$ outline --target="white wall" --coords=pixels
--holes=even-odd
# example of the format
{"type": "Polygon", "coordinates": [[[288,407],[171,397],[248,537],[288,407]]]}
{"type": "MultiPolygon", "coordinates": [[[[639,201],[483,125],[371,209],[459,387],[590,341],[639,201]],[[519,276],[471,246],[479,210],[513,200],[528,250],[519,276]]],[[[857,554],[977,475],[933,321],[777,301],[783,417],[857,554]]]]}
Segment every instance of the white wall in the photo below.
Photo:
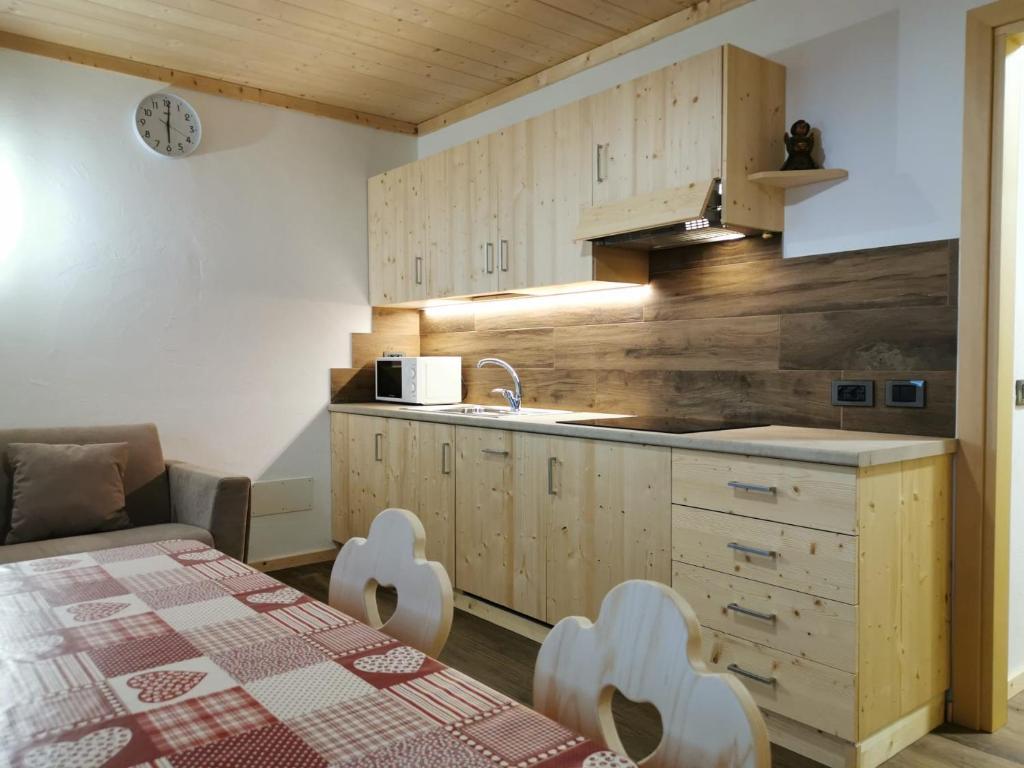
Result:
{"type": "Polygon", "coordinates": [[[204,128],[202,146],[191,158],[175,160],[155,156],[133,137],[131,119],[138,100],[163,84],[0,49],[0,426],[156,421],[167,455],[261,478],[314,476],[315,510],[257,520],[252,534],[251,557],[260,558],[329,546],[328,369],[350,364],[350,332],[369,330],[365,187],[367,177],[415,158],[414,139],[284,110],[180,90],[199,112],[204,128]]]}
{"type": "MultiPolygon", "coordinates": [[[[1012,433],[1010,539],[1009,573],[1008,672],[1011,681],[1024,674],[1024,408],[1016,408],[1013,414],[1012,433]]],[[[1024,379],[1024,215],[1017,213],[1017,244],[1014,331],[1014,379],[1024,379]]],[[[1017,182],[1018,186],[1018,210],[1024,202],[1024,187],[1024,156],[1018,136],[1017,146],[1018,158],[1017,182]]],[[[1016,81],[1019,85],[1024,74],[1024,49],[1018,49],[1007,61],[1008,68],[1016,68],[1016,81]]],[[[1017,128],[1024,125],[1024,98],[1020,98],[1017,128]]]]}
{"type": "Polygon", "coordinates": [[[418,140],[420,158],[607,88],[728,41],[787,65],[787,124],[804,117],[822,131],[826,166],[848,168],[849,181],[788,192],[784,246],[787,257],[955,237],[959,236],[964,22],[966,10],[987,0],[758,0],[737,10],[418,140]]]}

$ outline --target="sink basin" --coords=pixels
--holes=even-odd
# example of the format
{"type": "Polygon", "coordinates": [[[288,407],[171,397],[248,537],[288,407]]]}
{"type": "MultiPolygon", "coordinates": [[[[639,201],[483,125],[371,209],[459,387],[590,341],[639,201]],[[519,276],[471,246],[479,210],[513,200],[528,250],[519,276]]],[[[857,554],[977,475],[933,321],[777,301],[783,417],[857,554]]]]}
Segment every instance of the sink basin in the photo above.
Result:
{"type": "Polygon", "coordinates": [[[466,415],[478,415],[495,416],[509,413],[508,407],[469,405],[460,405],[433,409],[433,412],[440,413],[448,413],[466,415]]]}
{"type": "Polygon", "coordinates": [[[495,406],[468,404],[437,407],[424,406],[404,408],[404,410],[421,411],[427,411],[435,413],[439,413],[497,418],[514,418],[518,416],[531,416],[562,415],[571,413],[573,411],[535,408],[522,408],[517,412],[513,412],[506,406],[495,406]]]}

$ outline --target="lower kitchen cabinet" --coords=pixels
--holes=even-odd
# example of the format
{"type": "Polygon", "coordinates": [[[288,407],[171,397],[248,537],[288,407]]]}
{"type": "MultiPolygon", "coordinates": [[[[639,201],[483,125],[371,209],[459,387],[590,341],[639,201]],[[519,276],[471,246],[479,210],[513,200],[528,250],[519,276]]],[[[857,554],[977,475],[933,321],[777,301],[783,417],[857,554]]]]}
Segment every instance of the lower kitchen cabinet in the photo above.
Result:
{"type": "Polygon", "coordinates": [[[537,619],[544,619],[545,579],[544,521],[546,501],[543,481],[544,462],[529,435],[494,429],[459,427],[456,432],[456,567],[454,573],[455,586],[459,589],[537,619]]]}
{"type": "Polygon", "coordinates": [[[426,557],[441,562],[451,574],[454,566],[455,484],[454,465],[454,426],[399,419],[332,413],[332,537],[341,543],[354,536],[365,536],[374,517],[385,508],[398,507],[410,510],[420,518],[426,531],[426,557]]]}
{"type": "Polygon", "coordinates": [[[671,509],[671,456],[668,448],[560,437],[531,436],[547,466],[547,581],[546,621],[552,624],[569,615],[584,615],[594,620],[606,593],[624,580],[648,579],[668,584],[671,580],[671,523],[666,511],[671,509]]]}
{"type": "Polygon", "coordinates": [[[457,432],[456,588],[551,624],[568,615],[585,615],[594,620],[604,596],[615,585],[627,579],[642,578],[671,582],[670,521],[670,488],[671,462],[669,449],[486,429],[460,427],[457,432]]]}

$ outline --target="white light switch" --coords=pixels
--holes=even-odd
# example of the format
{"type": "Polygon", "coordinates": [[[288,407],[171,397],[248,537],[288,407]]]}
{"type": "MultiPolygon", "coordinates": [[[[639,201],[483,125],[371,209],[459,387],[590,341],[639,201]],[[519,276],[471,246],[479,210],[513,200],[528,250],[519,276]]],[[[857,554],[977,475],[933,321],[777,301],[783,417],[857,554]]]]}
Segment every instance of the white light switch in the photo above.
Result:
{"type": "Polygon", "coordinates": [[[252,517],[289,513],[311,509],[313,505],[313,478],[306,477],[276,480],[256,481],[252,483],[251,498],[252,517]]]}

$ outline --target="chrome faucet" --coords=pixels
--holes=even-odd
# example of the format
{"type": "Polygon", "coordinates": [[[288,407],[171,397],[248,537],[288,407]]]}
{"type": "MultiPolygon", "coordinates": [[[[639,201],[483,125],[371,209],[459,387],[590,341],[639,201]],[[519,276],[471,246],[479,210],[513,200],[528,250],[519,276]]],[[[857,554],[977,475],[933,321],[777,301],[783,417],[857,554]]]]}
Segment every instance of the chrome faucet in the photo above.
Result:
{"type": "Polygon", "coordinates": [[[477,368],[482,368],[486,366],[496,366],[504,369],[511,375],[513,382],[514,390],[499,387],[492,390],[490,394],[499,394],[503,396],[507,402],[511,412],[516,413],[520,411],[522,400],[522,392],[521,381],[519,376],[512,366],[503,360],[496,358],[485,358],[478,361],[476,365],[477,368]]]}

